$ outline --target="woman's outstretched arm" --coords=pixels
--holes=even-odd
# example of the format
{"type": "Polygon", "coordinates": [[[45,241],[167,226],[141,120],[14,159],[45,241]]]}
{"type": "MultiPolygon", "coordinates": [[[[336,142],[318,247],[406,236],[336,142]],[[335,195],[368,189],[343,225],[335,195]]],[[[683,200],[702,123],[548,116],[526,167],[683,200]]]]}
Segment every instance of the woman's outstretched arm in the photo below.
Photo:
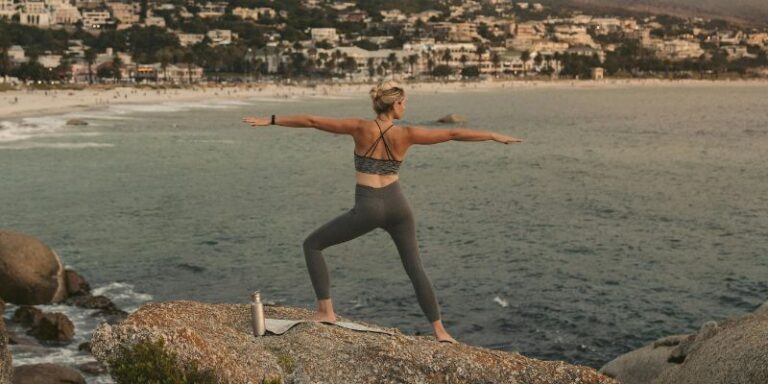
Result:
{"type": "MultiPolygon", "coordinates": [[[[343,134],[351,134],[361,126],[362,120],[353,118],[334,118],[311,115],[295,115],[291,116],[285,115],[275,115],[275,125],[287,127],[308,128],[314,128],[332,133],[343,134]]],[[[271,125],[271,115],[264,117],[244,117],[242,121],[252,126],[266,126],[271,125]]]]}
{"type": "Polygon", "coordinates": [[[459,141],[486,141],[491,140],[506,144],[523,142],[517,138],[489,131],[476,130],[464,128],[438,129],[434,129],[414,127],[406,127],[408,135],[412,144],[420,144],[424,145],[435,144],[452,140],[459,141]]]}

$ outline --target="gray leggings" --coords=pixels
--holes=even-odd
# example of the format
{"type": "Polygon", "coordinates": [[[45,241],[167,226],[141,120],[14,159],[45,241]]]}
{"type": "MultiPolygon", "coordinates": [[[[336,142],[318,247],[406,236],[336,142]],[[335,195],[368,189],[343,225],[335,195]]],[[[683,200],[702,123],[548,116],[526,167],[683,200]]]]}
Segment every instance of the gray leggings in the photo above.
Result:
{"type": "Polygon", "coordinates": [[[321,251],[328,247],[354,239],[377,228],[382,228],[389,233],[395,243],[403,265],[414,287],[420,307],[431,323],[440,319],[440,310],[430,281],[424,270],[419,256],[415,232],[415,224],[409,204],[401,190],[399,180],[384,187],[377,188],[356,184],[354,208],[323,225],[311,233],[303,243],[305,258],[313,286],[318,300],[330,299],[330,290],[329,275],[325,261],[321,251]]]}

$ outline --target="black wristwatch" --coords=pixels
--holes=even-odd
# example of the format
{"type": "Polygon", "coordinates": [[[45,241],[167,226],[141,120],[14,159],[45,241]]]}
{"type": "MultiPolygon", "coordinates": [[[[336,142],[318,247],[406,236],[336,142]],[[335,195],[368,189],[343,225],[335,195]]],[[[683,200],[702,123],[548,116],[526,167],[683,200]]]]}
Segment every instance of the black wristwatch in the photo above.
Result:
{"type": "Polygon", "coordinates": [[[271,114],[271,125],[275,125],[275,117],[277,117],[273,114],[272,116],[271,114]]]}

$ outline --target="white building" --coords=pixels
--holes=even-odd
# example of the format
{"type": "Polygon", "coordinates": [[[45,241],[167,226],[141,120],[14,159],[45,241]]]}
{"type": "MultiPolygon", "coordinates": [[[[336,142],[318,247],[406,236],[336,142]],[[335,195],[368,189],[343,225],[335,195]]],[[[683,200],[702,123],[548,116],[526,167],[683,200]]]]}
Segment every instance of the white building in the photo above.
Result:
{"type": "Polygon", "coordinates": [[[12,45],[7,51],[8,56],[11,61],[15,63],[22,63],[27,61],[27,58],[25,56],[25,51],[22,46],[16,45],[12,45]]]}
{"type": "Polygon", "coordinates": [[[55,8],[52,13],[52,19],[53,24],[64,25],[73,25],[79,22],[82,18],[80,12],[77,8],[73,6],[68,4],[64,4],[55,8]]]}
{"type": "Polygon", "coordinates": [[[254,9],[238,7],[232,11],[233,15],[239,17],[243,19],[251,19],[256,21],[265,18],[274,18],[277,16],[277,12],[274,9],[266,7],[254,8],[254,9]]]}
{"type": "Polygon", "coordinates": [[[706,52],[701,47],[701,43],[684,40],[676,39],[674,40],[669,40],[656,43],[655,48],[659,57],[674,60],[694,59],[699,57],[706,52]]]}
{"type": "Polygon", "coordinates": [[[62,56],[53,54],[44,54],[46,55],[41,55],[37,57],[37,62],[46,68],[50,68],[49,69],[58,67],[61,63],[62,56]]]}
{"type": "Polygon", "coordinates": [[[51,24],[51,15],[49,9],[43,1],[27,1],[22,4],[21,12],[19,12],[20,19],[19,24],[42,28],[48,28],[51,24]]]}
{"type": "Polygon", "coordinates": [[[148,27],[150,26],[154,26],[162,28],[165,28],[166,24],[165,19],[162,17],[151,16],[153,17],[149,17],[145,18],[144,25],[148,27]]]}
{"type": "Polygon", "coordinates": [[[15,4],[13,0],[0,0],[0,19],[10,19],[17,14],[17,9],[15,4]]]}
{"type": "Polygon", "coordinates": [[[111,2],[106,4],[111,11],[113,18],[121,24],[125,24],[130,25],[139,23],[140,19],[140,2],[130,3],[125,3],[111,2]]]}
{"type": "Polygon", "coordinates": [[[194,45],[199,43],[203,41],[205,36],[204,34],[180,33],[177,32],[176,34],[179,40],[180,45],[184,47],[194,45]]]}
{"type": "Polygon", "coordinates": [[[230,30],[213,29],[207,32],[207,36],[211,41],[211,46],[223,45],[227,45],[231,44],[233,40],[237,39],[237,35],[230,30]]]}
{"type": "Polygon", "coordinates": [[[109,21],[111,17],[110,13],[107,11],[86,11],[82,13],[83,28],[91,30],[97,30],[103,28],[109,21]]]}
{"type": "Polygon", "coordinates": [[[338,43],[339,37],[335,28],[311,28],[311,38],[313,42],[317,42],[326,41],[333,43],[338,43]]]}

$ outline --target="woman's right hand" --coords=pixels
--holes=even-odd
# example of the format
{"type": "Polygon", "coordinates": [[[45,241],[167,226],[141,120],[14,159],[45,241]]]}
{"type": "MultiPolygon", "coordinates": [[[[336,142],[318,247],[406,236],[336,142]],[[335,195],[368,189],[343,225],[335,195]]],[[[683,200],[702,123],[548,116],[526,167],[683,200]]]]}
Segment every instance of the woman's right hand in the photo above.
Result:
{"type": "Polygon", "coordinates": [[[492,136],[492,140],[505,144],[516,143],[520,143],[524,140],[509,136],[496,133],[495,132],[492,136]]]}
{"type": "Polygon", "coordinates": [[[255,127],[262,126],[269,126],[271,123],[271,117],[243,117],[242,121],[250,125],[255,127]]]}

